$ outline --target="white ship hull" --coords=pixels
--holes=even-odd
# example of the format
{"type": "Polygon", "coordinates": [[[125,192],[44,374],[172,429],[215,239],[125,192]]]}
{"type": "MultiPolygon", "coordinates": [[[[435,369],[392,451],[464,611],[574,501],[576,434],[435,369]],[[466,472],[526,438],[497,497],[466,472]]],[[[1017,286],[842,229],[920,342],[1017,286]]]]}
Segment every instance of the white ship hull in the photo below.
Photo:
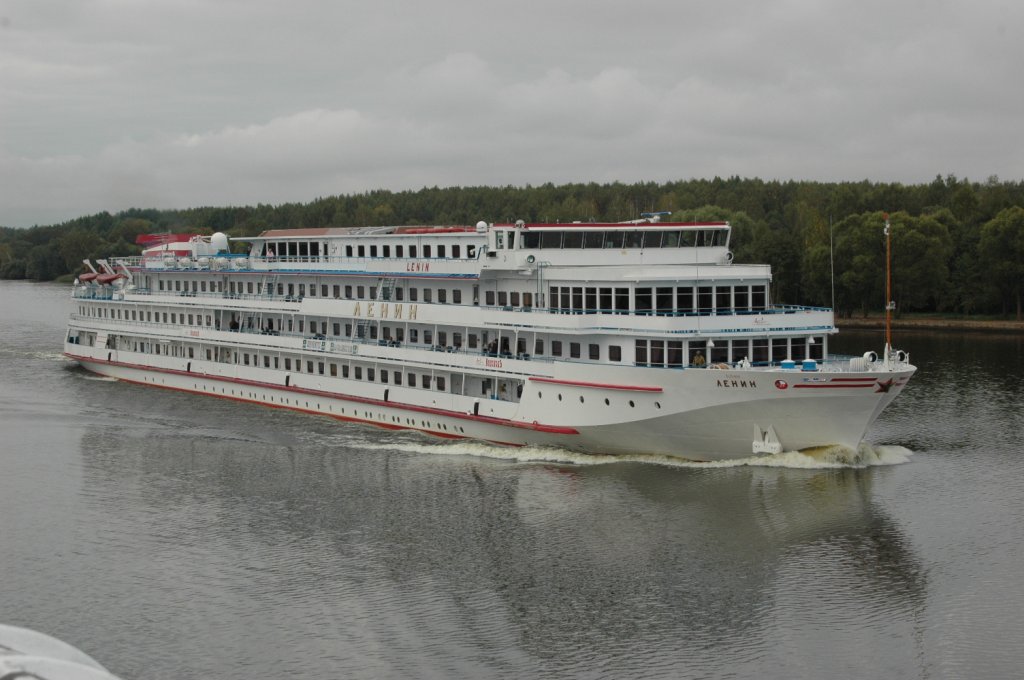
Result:
{"type": "Polygon", "coordinates": [[[774,431],[783,450],[791,451],[839,445],[855,450],[880,412],[897,396],[916,369],[908,366],[899,371],[821,374],[789,370],[691,369],[669,372],[634,368],[643,377],[673,378],[665,384],[624,385],[543,378],[532,380],[519,403],[465,397],[418,399],[418,391],[397,387],[359,394],[360,383],[353,384],[351,393],[343,391],[344,385],[314,376],[289,376],[289,386],[239,377],[214,364],[187,362],[180,368],[147,366],[116,358],[117,353],[85,352],[79,346],[68,344],[64,353],[90,371],[125,381],[316,414],[393,429],[409,429],[445,438],[469,438],[502,445],[556,447],[585,453],[621,455],[654,454],[703,461],[743,458],[754,454],[755,432],[774,431]]]}

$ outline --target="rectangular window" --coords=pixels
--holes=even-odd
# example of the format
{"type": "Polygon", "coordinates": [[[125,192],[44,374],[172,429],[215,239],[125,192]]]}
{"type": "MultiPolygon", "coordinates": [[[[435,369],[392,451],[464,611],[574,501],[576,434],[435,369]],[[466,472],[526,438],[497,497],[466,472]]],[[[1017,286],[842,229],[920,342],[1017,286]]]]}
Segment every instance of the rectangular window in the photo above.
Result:
{"type": "Polygon", "coordinates": [[[651,340],[649,344],[649,354],[651,366],[662,366],[665,362],[664,352],[665,342],[662,340],[651,340]]]}
{"type": "Polygon", "coordinates": [[[416,258],[417,256],[417,246],[415,245],[410,245],[409,248],[409,257],[412,258],[416,258]]]}
{"type": "Polygon", "coordinates": [[[358,299],[364,299],[365,290],[364,286],[360,285],[356,287],[356,294],[358,299]]]}
{"type": "Polygon", "coordinates": [[[682,314],[692,313],[694,309],[694,291],[692,287],[678,287],[676,290],[676,309],[677,313],[682,314]]]}
{"type": "Polygon", "coordinates": [[[572,308],[575,313],[580,313],[584,310],[583,287],[574,287],[571,289],[572,295],[572,308]]]}
{"type": "Polygon", "coordinates": [[[734,287],[734,303],[736,311],[745,311],[749,310],[749,286],[743,285],[734,287]]]}
{"type": "Polygon", "coordinates": [[[411,387],[416,387],[416,374],[412,373],[407,373],[407,385],[411,387]]]}
{"type": "Polygon", "coordinates": [[[453,245],[452,248],[452,258],[453,258],[457,259],[461,257],[461,254],[460,245],[453,245]]]}
{"type": "Polygon", "coordinates": [[[412,286],[409,290],[409,299],[412,303],[418,301],[418,289],[412,286]]]}
{"type": "Polygon", "coordinates": [[[673,287],[658,287],[656,290],[656,312],[660,315],[671,315],[673,312],[673,287]]]}
{"type": "Polygon", "coordinates": [[[437,299],[438,303],[445,304],[447,301],[447,290],[443,288],[439,288],[437,291],[437,299]]]}
{"type": "Polygon", "coordinates": [[[391,256],[391,246],[389,245],[383,245],[382,247],[382,251],[383,257],[387,257],[386,258],[391,256]]]}
{"type": "Polygon", "coordinates": [[[485,292],[485,306],[495,306],[495,292],[490,290],[485,292]]]}
{"type": "Polygon", "coordinates": [[[313,361],[309,360],[308,362],[307,360],[307,372],[312,374],[314,371],[314,365],[313,361]]]}
{"type": "Polygon", "coordinates": [[[723,314],[730,313],[732,308],[731,301],[731,287],[727,286],[718,286],[716,289],[716,299],[715,310],[717,314],[723,314]]]}
{"type": "Polygon", "coordinates": [[[400,258],[404,257],[404,246],[402,245],[396,245],[395,249],[396,251],[396,257],[400,258]]]}
{"type": "Polygon", "coordinates": [[[285,358],[284,361],[285,370],[291,370],[291,359],[289,358],[285,358]]]}
{"type": "Polygon", "coordinates": [[[423,245],[423,257],[426,258],[431,258],[432,246],[428,244],[429,245],[423,245]]]}
{"type": "Polygon", "coordinates": [[[731,340],[730,362],[736,363],[750,356],[749,341],[745,339],[743,340],[731,340]]]}
{"type": "Polygon", "coordinates": [[[345,364],[346,365],[342,365],[342,377],[344,378],[348,378],[350,374],[350,369],[349,365],[345,364]]]}
{"type": "Polygon", "coordinates": [[[709,286],[700,286],[698,290],[697,300],[698,304],[698,312],[702,314],[710,314],[713,308],[713,301],[712,288],[709,286]]]}
{"type": "Polygon", "coordinates": [[[338,367],[336,363],[331,363],[330,366],[330,376],[335,377],[337,377],[338,373],[338,367]]]}
{"type": "Polygon", "coordinates": [[[346,299],[351,299],[352,297],[353,290],[353,286],[351,285],[345,285],[344,290],[344,295],[346,299]]]}
{"type": "Polygon", "coordinates": [[[318,372],[320,375],[324,375],[325,371],[325,363],[323,362],[318,362],[318,372]]]}
{"type": "Polygon", "coordinates": [[[610,345],[608,349],[609,349],[609,361],[617,362],[621,362],[621,346],[615,345],[610,345]]]}
{"type": "Polygon", "coordinates": [[[635,342],[635,363],[639,366],[646,366],[648,361],[647,348],[647,341],[638,339],[635,342]]]}
{"type": "Polygon", "coordinates": [[[370,381],[375,381],[375,369],[371,367],[372,368],[367,368],[367,380],[370,381]]]}
{"type": "Polygon", "coordinates": [[[390,374],[388,370],[381,370],[380,377],[380,381],[385,384],[389,383],[389,378],[390,374]]]}
{"type": "Polygon", "coordinates": [[[341,288],[340,285],[334,285],[333,288],[333,296],[336,300],[340,298],[340,292],[341,288]]]}
{"type": "Polygon", "coordinates": [[[751,286],[751,308],[754,310],[762,310],[767,309],[767,302],[766,287],[763,285],[751,286]]]}
{"type": "Polygon", "coordinates": [[[446,246],[440,243],[437,248],[437,258],[446,258],[446,246]]]}
{"type": "Polygon", "coordinates": [[[551,343],[551,356],[562,356],[562,342],[554,339],[551,343]]]}
{"type": "Polygon", "coordinates": [[[510,305],[513,307],[520,307],[520,293],[516,291],[512,291],[514,292],[510,292],[510,305]]]}
{"type": "Polygon", "coordinates": [[[354,378],[358,380],[362,380],[362,367],[360,366],[355,366],[354,369],[354,378]]]}
{"type": "Polygon", "coordinates": [[[508,295],[506,291],[498,291],[498,306],[504,307],[508,305],[508,295]]]}
{"type": "Polygon", "coordinates": [[[432,302],[432,289],[428,288],[423,288],[423,300],[426,304],[432,302]]]}
{"type": "Polygon", "coordinates": [[[671,367],[681,367],[683,364],[683,345],[682,341],[668,341],[667,346],[667,365],[671,367]]]}
{"type": "Polygon", "coordinates": [[[636,314],[650,314],[652,307],[652,289],[647,287],[643,288],[637,288],[635,292],[635,308],[636,314]]]}
{"type": "Polygon", "coordinates": [[[578,342],[570,342],[570,358],[581,358],[581,344],[578,342]]]}
{"type": "Polygon", "coordinates": [[[455,288],[452,292],[452,302],[455,304],[461,304],[461,289],[455,288]]]}
{"type": "Polygon", "coordinates": [[[597,288],[589,287],[585,289],[585,310],[589,313],[595,313],[598,309],[598,297],[597,288]]]}
{"type": "Polygon", "coordinates": [[[629,288],[615,288],[615,301],[614,310],[616,314],[629,314],[629,288]]]}
{"type": "Polygon", "coordinates": [[[424,373],[421,377],[421,387],[424,389],[429,389],[430,385],[430,376],[424,373]]]}

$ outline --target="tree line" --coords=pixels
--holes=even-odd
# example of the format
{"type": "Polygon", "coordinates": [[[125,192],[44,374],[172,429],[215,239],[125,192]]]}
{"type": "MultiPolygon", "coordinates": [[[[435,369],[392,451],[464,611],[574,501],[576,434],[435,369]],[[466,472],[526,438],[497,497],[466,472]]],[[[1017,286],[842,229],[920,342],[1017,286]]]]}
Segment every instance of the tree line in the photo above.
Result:
{"type": "Polygon", "coordinates": [[[674,221],[728,220],[734,227],[731,245],[737,261],[773,265],[772,297],[778,303],[834,306],[840,315],[867,314],[885,309],[885,273],[884,212],[891,214],[894,296],[898,312],[1021,316],[1024,293],[1024,182],[1006,182],[994,177],[979,183],[949,175],[924,184],[849,182],[770,181],[735,177],[666,182],[434,188],[397,192],[381,190],[322,198],[303,204],[209,207],[180,210],[132,209],[113,214],[105,212],[56,224],[22,229],[0,228],[0,278],[44,281],[73,276],[82,270],[81,260],[139,253],[135,240],[139,234],[166,232],[225,233],[231,236],[253,236],[267,229],[420,224],[439,225],[523,220],[530,222],[624,221],[650,211],[669,212],[674,221]]]}

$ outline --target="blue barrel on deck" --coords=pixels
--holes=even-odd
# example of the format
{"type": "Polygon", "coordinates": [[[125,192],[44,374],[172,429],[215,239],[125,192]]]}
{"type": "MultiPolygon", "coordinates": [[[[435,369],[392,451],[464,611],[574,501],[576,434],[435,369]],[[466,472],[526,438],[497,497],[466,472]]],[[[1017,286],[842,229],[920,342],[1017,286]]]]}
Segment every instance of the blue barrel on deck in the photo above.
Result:
{"type": "Polygon", "coordinates": [[[787,369],[792,370],[796,368],[795,360],[787,359],[780,362],[780,367],[783,369],[787,369]]]}
{"type": "Polygon", "coordinates": [[[802,362],[802,371],[817,371],[817,362],[812,359],[807,359],[802,362]]]}

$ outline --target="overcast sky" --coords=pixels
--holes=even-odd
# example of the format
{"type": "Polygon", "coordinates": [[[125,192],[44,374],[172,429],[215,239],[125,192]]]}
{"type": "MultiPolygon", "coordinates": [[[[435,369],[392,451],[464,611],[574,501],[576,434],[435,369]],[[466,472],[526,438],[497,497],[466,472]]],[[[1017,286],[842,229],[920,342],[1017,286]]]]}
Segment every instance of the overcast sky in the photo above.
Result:
{"type": "Polygon", "coordinates": [[[836,1],[545,0],[0,0],[0,226],[48,224],[103,210],[294,202],[379,188],[665,180],[737,176],[773,179],[929,182],[936,174],[1020,180],[1024,170],[1024,2],[978,0],[836,1]]]}

